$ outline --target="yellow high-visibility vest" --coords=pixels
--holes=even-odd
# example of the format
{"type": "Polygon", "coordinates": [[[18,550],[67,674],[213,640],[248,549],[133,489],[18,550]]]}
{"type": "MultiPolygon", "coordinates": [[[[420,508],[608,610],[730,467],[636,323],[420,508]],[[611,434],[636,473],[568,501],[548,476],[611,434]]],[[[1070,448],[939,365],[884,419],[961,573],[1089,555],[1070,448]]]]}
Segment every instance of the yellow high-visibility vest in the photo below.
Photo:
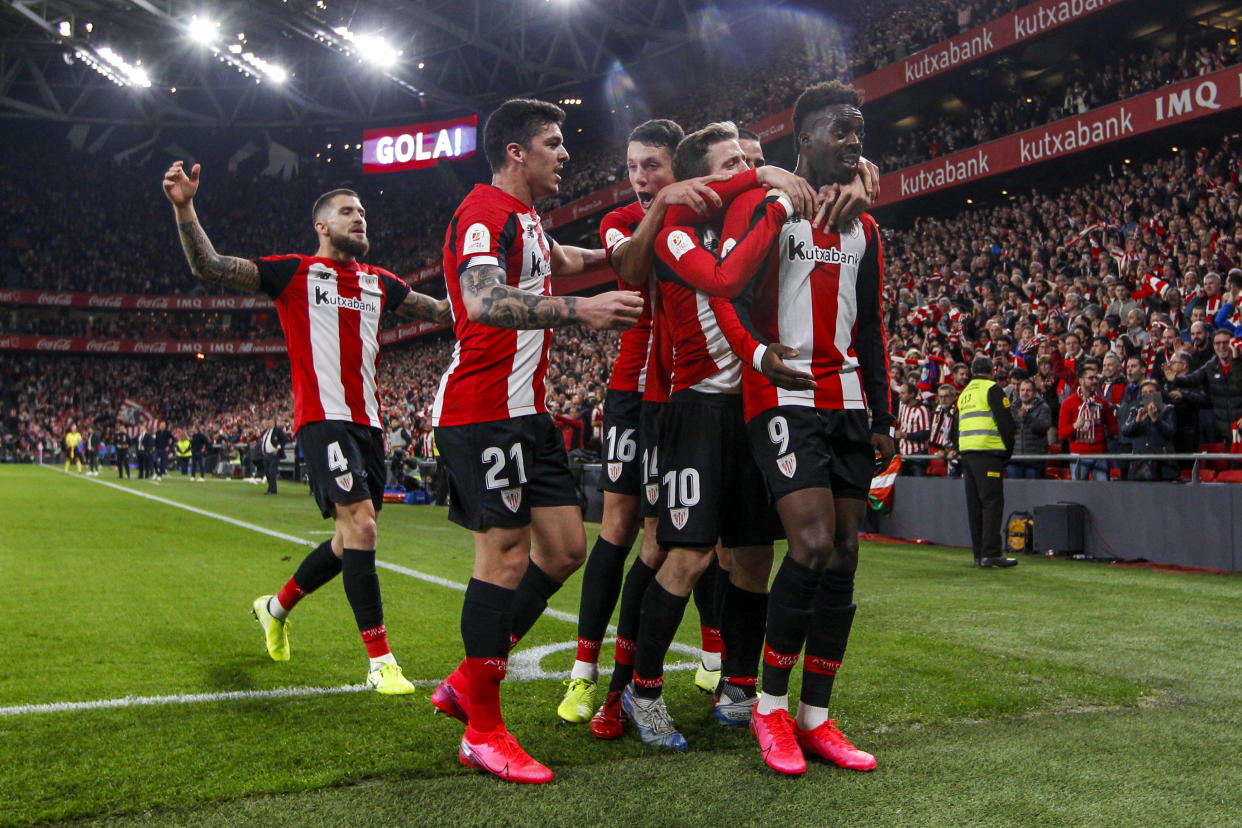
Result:
{"type": "Polygon", "coordinates": [[[191,456],[191,440],[182,438],[182,439],[177,441],[175,447],[175,453],[178,458],[187,458],[191,456]]]}
{"type": "Polygon", "coordinates": [[[958,451],[1005,451],[1005,445],[987,399],[989,391],[995,384],[991,379],[973,378],[959,396],[957,401],[958,417],[958,451]]]}

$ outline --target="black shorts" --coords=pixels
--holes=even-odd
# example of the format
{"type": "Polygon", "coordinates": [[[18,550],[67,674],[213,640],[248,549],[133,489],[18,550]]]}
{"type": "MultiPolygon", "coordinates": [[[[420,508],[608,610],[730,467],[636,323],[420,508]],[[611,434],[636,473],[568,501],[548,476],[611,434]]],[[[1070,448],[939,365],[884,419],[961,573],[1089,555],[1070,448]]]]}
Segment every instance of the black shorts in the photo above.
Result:
{"type": "Polygon", "coordinates": [[[642,485],[641,392],[608,390],[605,397],[603,426],[604,460],[603,491],[636,497],[640,494],[642,485]]]}
{"type": "Polygon", "coordinates": [[[435,437],[441,460],[449,475],[450,500],[449,519],[474,532],[494,527],[521,527],[531,524],[531,508],[581,505],[579,490],[570,471],[563,435],[548,414],[533,414],[506,420],[435,428],[435,437]]]}
{"type": "Polygon", "coordinates": [[[673,395],[662,414],[658,447],[661,480],[657,538],[661,545],[689,547],[715,546],[718,538],[728,547],[764,545],[783,535],[780,523],[764,486],[762,477],[746,447],[746,434],[740,395],[703,393],[686,389],[673,395]]]}
{"type": "Polygon", "coordinates": [[[790,493],[809,488],[829,488],[836,498],[866,499],[876,467],[867,414],[865,410],[832,410],[801,406],[777,406],[762,412],[747,424],[753,456],[763,474],[773,498],[777,500],[790,493]]]}
{"type": "Polygon", "coordinates": [[[644,401],[641,406],[640,421],[640,437],[642,482],[643,486],[640,507],[640,518],[658,518],[660,497],[659,453],[658,446],[660,422],[666,403],[651,401],[644,401]]]}
{"type": "Polygon", "coordinates": [[[333,517],[335,504],[356,502],[370,498],[377,513],[382,508],[384,487],[386,480],[382,433],[379,429],[347,421],[327,420],[303,424],[297,431],[296,438],[305,463],[311,491],[324,517],[333,517]]]}

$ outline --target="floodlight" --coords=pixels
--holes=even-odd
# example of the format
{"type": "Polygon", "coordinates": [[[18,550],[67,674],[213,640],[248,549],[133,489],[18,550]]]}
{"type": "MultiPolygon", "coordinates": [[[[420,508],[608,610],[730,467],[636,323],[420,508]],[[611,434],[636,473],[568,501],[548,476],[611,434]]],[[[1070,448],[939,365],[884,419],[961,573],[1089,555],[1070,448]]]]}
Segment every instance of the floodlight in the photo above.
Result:
{"type": "Polygon", "coordinates": [[[201,18],[193,16],[188,27],[188,33],[193,41],[206,45],[210,45],[216,41],[219,36],[219,23],[206,18],[201,18]]]}

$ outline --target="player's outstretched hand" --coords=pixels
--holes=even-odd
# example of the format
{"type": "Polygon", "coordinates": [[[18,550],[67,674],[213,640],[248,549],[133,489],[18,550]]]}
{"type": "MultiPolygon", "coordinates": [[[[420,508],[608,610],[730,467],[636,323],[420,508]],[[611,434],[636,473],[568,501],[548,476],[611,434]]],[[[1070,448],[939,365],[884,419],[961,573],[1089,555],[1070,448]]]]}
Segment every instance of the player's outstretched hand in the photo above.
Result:
{"type": "Polygon", "coordinates": [[[597,329],[626,330],[636,323],[643,309],[643,299],[639,293],[631,291],[611,291],[579,300],[577,307],[580,318],[589,326],[597,329]]]}
{"type": "Polygon", "coordinates": [[[763,166],[755,170],[757,181],[766,187],[783,191],[790,200],[797,215],[801,217],[810,217],[814,212],[816,204],[816,193],[805,178],[775,166],[763,166]]]}
{"type": "Polygon", "coordinates": [[[194,164],[188,177],[183,169],[183,162],[179,160],[174,162],[166,172],[163,181],[163,189],[167,197],[174,206],[182,207],[188,204],[196,194],[199,185],[200,165],[194,164]]]}
{"type": "Polygon", "coordinates": [[[893,438],[887,434],[877,433],[871,433],[871,440],[873,449],[879,456],[879,468],[886,469],[896,452],[896,448],[893,438]]]}
{"type": "Polygon", "coordinates": [[[680,205],[688,206],[704,217],[709,217],[722,207],[722,198],[708,186],[710,183],[728,180],[730,176],[722,174],[710,175],[677,182],[665,186],[658,195],[667,206],[680,205]]]}
{"type": "Polygon", "coordinates": [[[816,386],[815,379],[811,374],[795,370],[786,365],[783,360],[797,357],[797,350],[779,343],[770,344],[762,359],[761,366],[763,375],[776,387],[786,390],[814,390],[816,386]]]}

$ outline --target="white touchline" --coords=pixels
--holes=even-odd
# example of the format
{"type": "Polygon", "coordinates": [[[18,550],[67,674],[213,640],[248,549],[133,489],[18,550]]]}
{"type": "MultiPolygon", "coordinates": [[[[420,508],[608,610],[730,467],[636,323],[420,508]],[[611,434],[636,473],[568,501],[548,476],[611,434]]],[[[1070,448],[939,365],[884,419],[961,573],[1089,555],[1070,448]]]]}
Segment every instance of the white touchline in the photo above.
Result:
{"type": "MultiPolygon", "coordinates": [[[[214,693],[135,697],[78,702],[66,702],[0,707],[0,717],[33,714],[160,705],[271,698],[287,698],[350,693],[370,690],[366,685],[345,685],[332,688],[289,688],[260,691],[241,691],[214,693]]],[[[99,479],[81,477],[84,480],[280,539],[312,547],[319,545],[308,540],[178,502],[99,479]]],[[[575,642],[559,642],[514,652],[509,677],[518,681],[563,677],[542,670],[539,663],[547,654],[576,646],[575,642]]],[[[399,565],[377,560],[378,567],[464,593],[467,585],[399,565]]],[[[577,615],[553,609],[545,609],[543,615],[577,625],[577,615]]],[[[682,662],[665,666],[668,672],[696,669],[697,662],[682,662]]],[[[670,650],[693,655],[698,653],[692,648],[675,642],[670,650]]],[[[411,682],[418,686],[437,686],[439,679],[416,679],[411,682]]],[[[615,636],[616,625],[609,625],[606,632],[615,636]]],[[[55,471],[62,471],[54,467],[40,466],[55,471]]]]}
{"type": "MultiPolygon", "coordinates": [[[[288,688],[258,691],[245,691],[155,696],[138,696],[82,702],[67,702],[0,707],[0,716],[12,716],[30,714],[145,706],[273,698],[288,698],[349,693],[371,691],[368,685],[346,685],[332,688],[288,688]]],[[[413,683],[424,686],[433,686],[439,683],[433,680],[420,680],[413,683]]]]}

